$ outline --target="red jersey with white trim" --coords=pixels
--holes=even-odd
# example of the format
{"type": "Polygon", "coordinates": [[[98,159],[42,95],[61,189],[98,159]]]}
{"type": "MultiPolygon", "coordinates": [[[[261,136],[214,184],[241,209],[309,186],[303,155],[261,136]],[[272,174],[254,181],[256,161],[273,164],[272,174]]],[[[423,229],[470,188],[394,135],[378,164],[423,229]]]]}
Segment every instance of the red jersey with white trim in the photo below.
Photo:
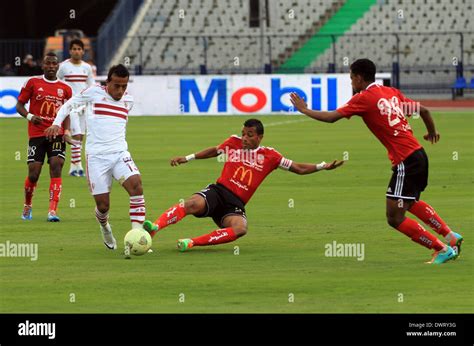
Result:
{"type": "Polygon", "coordinates": [[[416,150],[422,147],[414,136],[411,128],[405,116],[410,116],[415,108],[416,102],[406,97],[397,89],[372,83],[366,89],[355,95],[344,105],[336,110],[345,117],[349,118],[354,115],[361,116],[366,125],[386,148],[388,152],[388,156],[393,166],[397,165],[408,157],[416,150]]]}
{"type": "Polygon", "coordinates": [[[93,72],[91,65],[83,61],[78,64],[74,64],[70,58],[60,64],[57,74],[58,78],[63,81],[71,87],[73,91],[73,96],[79,93],[86,88],[95,84],[93,72]]]}
{"type": "Polygon", "coordinates": [[[72,97],[72,90],[68,85],[58,80],[52,81],[48,80],[43,76],[35,76],[28,79],[23,86],[18,97],[18,101],[24,104],[29,103],[29,113],[40,117],[44,120],[39,124],[34,124],[30,121],[28,121],[28,132],[29,138],[41,137],[45,136],[44,132],[53,122],[59,109],[66,101],[72,97]]]}
{"type": "Polygon", "coordinates": [[[60,125],[73,109],[85,108],[84,112],[77,113],[80,116],[86,116],[86,154],[99,155],[126,151],[128,147],[126,140],[126,126],[128,119],[128,113],[133,106],[133,97],[126,92],[120,100],[114,100],[107,91],[107,86],[95,85],[84,90],[73,97],[62,106],[53,125],[60,125]]]}
{"type": "Polygon", "coordinates": [[[242,141],[240,137],[233,135],[217,147],[220,153],[226,153],[226,162],[217,183],[222,184],[240,198],[245,205],[248,202],[256,190],[266,177],[275,169],[279,167],[288,170],[292,164],[291,160],[284,158],[276,149],[261,146],[253,150],[245,150],[242,146],[242,141]]]}

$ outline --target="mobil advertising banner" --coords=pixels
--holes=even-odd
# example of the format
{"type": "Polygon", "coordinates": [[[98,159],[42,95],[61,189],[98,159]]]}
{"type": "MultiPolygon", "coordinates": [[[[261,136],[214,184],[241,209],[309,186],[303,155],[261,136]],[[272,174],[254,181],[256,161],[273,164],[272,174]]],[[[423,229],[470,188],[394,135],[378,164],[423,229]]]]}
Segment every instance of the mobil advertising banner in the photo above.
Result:
{"type": "MultiPolygon", "coordinates": [[[[334,110],[348,101],[352,95],[352,90],[349,74],[294,74],[290,75],[217,75],[195,76],[131,76],[128,91],[134,98],[134,107],[129,115],[223,115],[246,114],[284,114],[293,112],[289,98],[290,93],[295,92],[302,96],[313,110],[334,110]]],[[[29,77],[2,77],[0,81],[0,117],[10,117],[19,116],[15,109],[16,102],[22,86],[29,77]]],[[[97,82],[105,83],[105,76],[98,76],[97,82]]]]}

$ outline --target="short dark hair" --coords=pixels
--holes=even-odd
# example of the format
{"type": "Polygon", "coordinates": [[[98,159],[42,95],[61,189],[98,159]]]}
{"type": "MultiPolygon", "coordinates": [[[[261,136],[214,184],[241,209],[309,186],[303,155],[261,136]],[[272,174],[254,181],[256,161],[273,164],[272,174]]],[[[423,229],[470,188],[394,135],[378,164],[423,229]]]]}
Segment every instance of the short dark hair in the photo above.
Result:
{"type": "Polygon", "coordinates": [[[54,51],[50,51],[46,53],[45,56],[46,57],[53,57],[58,58],[56,54],[57,53],[52,52],[54,51]]]}
{"type": "Polygon", "coordinates": [[[122,64],[112,66],[109,70],[108,73],[107,81],[110,81],[112,77],[112,75],[116,75],[116,76],[124,78],[125,77],[129,77],[129,72],[127,68],[122,64]]]}
{"type": "Polygon", "coordinates": [[[81,47],[84,51],[84,43],[79,39],[74,39],[72,40],[71,40],[69,45],[69,49],[72,49],[73,45],[77,45],[81,47]]]}
{"type": "Polygon", "coordinates": [[[363,76],[361,77],[365,80],[363,81],[371,82],[375,81],[376,66],[375,65],[371,60],[367,59],[358,59],[351,64],[350,69],[353,74],[363,76]]]}
{"type": "Polygon", "coordinates": [[[264,127],[261,121],[257,119],[249,119],[244,122],[244,127],[255,127],[258,135],[263,135],[264,133],[264,127]]]}

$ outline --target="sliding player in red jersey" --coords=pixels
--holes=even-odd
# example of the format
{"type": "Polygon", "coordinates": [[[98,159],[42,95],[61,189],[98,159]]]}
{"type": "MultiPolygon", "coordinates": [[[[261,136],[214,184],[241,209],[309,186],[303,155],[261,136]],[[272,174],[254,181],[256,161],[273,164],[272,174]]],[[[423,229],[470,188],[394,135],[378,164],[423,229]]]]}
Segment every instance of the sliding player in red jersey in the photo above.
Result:
{"type": "MultiPolygon", "coordinates": [[[[62,127],[58,137],[50,142],[43,133],[53,122],[59,109],[72,95],[72,90],[68,85],[57,79],[56,75],[59,65],[57,56],[53,53],[47,53],[44,58],[42,64],[44,75],[36,76],[29,78],[21,90],[16,107],[18,113],[28,120],[28,133],[29,137],[28,154],[28,175],[24,184],[25,199],[23,212],[21,216],[23,220],[32,220],[32,199],[46,155],[48,156],[49,170],[51,176],[49,191],[49,209],[47,221],[54,222],[61,221],[57,215],[57,207],[59,202],[62,186],[61,174],[65,158],[65,146],[62,127]],[[29,101],[29,111],[24,107],[29,101]]],[[[68,141],[72,143],[70,137],[68,141]]]]}
{"type": "Polygon", "coordinates": [[[182,204],[176,204],[163,213],[154,223],[146,220],[143,226],[153,236],[159,231],[191,214],[197,217],[212,217],[219,229],[195,238],[178,239],[177,246],[180,251],[185,251],[195,246],[214,245],[231,242],[247,233],[247,221],[245,211],[245,206],[264,179],[276,168],[281,168],[297,174],[308,174],[323,170],[332,170],[342,165],[344,161],[334,161],[329,164],[323,162],[319,164],[301,163],[294,162],[282,156],[279,152],[272,148],[260,146],[264,132],[263,124],[258,119],[249,119],[244,124],[242,131],[242,137],[232,136],[218,146],[208,148],[200,152],[183,157],[178,157],[171,160],[171,165],[176,166],[187,163],[191,160],[212,158],[225,153],[227,158],[220,177],[215,184],[211,184],[199,192],[194,194],[182,204]]]}
{"type": "MultiPolygon", "coordinates": [[[[291,93],[291,102],[302,113],[316,120],[332,123],[342,118],[349,118],[354,115],[361,116],[366,125],[387,149],[393,172],[386,195],[386,212],[388,224],[423,246],[435,250],[432,259],[428,263],[440,264],[458,257],[461,250],[462,236],[452,231],[430,205],[420,199],[420,195],[427,185],[428,179],[428,158],[423,148],[415,138],[405,116],[410,116],[419,104],[406,97],[397,89],[380,85],[375,83],[376,68],[374,63],[367,59],[358,59],[350,66],[350,75],[353,89],[356,93],[346,104],[334,111],[327,112],[310,110],[304,100],[295,93],[291,93]],[[405,216],[407,210],[416,216],[438,233],[444,236],[448,245],[443,244],[438,238],[426,230],[416,221],[405,216]]],[[[428,132],[423,138],[433,144],[439,140],[439,136],[429,110],[420,105],[419,114],[423,120],[428,132]]]]}

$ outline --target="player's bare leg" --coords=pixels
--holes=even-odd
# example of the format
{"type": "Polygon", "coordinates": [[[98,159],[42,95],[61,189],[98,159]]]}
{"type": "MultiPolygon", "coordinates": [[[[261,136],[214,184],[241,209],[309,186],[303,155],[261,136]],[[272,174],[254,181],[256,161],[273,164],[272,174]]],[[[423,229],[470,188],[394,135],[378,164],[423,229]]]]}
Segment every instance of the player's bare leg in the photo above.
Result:
{"type": "Polygon", "coordinates": [[[429,249],[435,249],[432,260],[427,263],[433,263],[440,264],[455,258],[456,254],[452,248],[444,244],[435,236],[426,230],[415,220],[405,216],[407,210],[410,209],[414,202],[407,200],[386,198],[386,215],[388,224],[402,233],[409,237],[415,242],[429,249]]]}
{"type": "Polygon", "coordinates": [[[146,212],[145,203],[141,178],[140,174],[136,174],[129,177],[122,185],[128,193],[130,197],[130,207],[129,212],[132,228],[142,228],[145,217],[146,212]]]}
{"type": "Polygon", "coordinates": [[[152,237],[159,231],[170,225],[174,224],[178,222],[188,215],[202,215],[206,212],[206,208],[207,208],[205,199],[200,195],[194,194],[183,203],[181,203],[174,205],[168,209],[153,223],[147,219],[143,225],[144,229],[148,231],[152,237]]]}
{"type": "Polygon", "coordinates": [[[61,176],[62,170],[64,163],[64,159],[58,156],[54,156],[49,159],[50,179],[50,184],[49,191],[50,195],[49,202],[49,209],[48,214],[47,221],[52,222],[59,222],[60,220],[57,214],[57,209],[60,198],[62,187],[62,180],[61,176]]]}
{"type": "Polygon", "coordinates": [[[78,142],[77,143],[71,145],[71,165],[69,173],[69,175],[74,176],[83,177],[84,175],[84,170],[82,166],[82,162],[81,158],[82,152],[82,146],[83,136],[82,134],[78,134],[71,137],[78,142]]]}
{"type": "Polygon", "coordinates": [[[104,244],[107,248],[114,251],[117,247],[116,241],[113,235],[111,227],[108,221],[109,217],[110,199],[110,193],[104,193],[104,194],[93,195],[96,205],[95,212],[97,221],[99,222],[104,244]]]}
{"type": "Polygon", "coordinates": [[[194,246],[204,246],[221,244],[231,242],[244,235],[247,233],[247,219],[240,215],[227,215],[222,222],[223,227],[212,232],[198,237],[192,238],[179,239],[177,242],[177,247],[181,252],[188,250],[194,246]]]}
{"type": "Polygon", "coordinates": [[[38,162],[30,162],[28,165],[28,175],[25,180],[24,189],[25,197],[24,206],[21,218],[24,220],[32,220],[32,200],[33,196],[41,171],[42,167],[42,163],[38,162]]]}

